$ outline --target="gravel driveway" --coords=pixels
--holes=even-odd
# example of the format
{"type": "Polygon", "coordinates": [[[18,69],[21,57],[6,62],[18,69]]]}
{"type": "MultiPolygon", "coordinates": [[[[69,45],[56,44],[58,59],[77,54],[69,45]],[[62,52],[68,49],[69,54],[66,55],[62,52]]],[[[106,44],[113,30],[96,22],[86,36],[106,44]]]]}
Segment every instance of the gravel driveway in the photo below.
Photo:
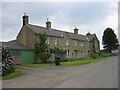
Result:
{"type": "Polygon", "coordinates": [[[16,78],[9,80],[4,80],[3,83],[3,88],[73,88],[94,88],[117,88],[118,86],[118,61],[117,57],[113,57],[111,58],[97,62],[96,62],[89,64],[84,65],[68,66],[47,66],[36,68],[31,68],[27,70],[24,70],[24,75],[16,77],[16,78]]]}

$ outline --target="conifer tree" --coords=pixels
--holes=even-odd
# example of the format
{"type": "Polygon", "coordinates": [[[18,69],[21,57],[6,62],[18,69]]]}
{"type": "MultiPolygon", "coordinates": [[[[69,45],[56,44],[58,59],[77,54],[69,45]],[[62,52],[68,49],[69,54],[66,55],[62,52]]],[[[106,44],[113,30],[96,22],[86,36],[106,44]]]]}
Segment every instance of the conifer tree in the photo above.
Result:
{"type": "Polygon", "coordinates": [[[113,50],[118,49],[119,43],[116,35],[112,29],[110,28],[108,28],[104,31],[102,39],[103,43],[102,41],[103,47],[103,48],[109,52],[110,54],[112,49],[113,50]]]}

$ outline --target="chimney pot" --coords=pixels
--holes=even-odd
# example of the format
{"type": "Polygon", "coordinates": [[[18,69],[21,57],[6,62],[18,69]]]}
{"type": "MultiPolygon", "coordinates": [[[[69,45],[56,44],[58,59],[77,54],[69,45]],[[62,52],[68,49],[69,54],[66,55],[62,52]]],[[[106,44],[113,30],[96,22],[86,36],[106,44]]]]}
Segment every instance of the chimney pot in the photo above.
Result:
{"type": "Polygon", "coordinates": [[[51,21],[50,23],[49,18],[47,18],[46,27],[46,28],[51,29],[51,21]]]}
{"type": "Polygon", "coordinates": [[[29,15],[28,17],[26,13],[25,12],[23,18],[22,16],[23,20],[23,25],[24,25],[28,24],[29,20],[29,15]]]}
{"type": "Polygon", "coordinates": [[[74,29],[74,33],[77,34],[78,34],[78,28],[75,27],[74,29]]]}

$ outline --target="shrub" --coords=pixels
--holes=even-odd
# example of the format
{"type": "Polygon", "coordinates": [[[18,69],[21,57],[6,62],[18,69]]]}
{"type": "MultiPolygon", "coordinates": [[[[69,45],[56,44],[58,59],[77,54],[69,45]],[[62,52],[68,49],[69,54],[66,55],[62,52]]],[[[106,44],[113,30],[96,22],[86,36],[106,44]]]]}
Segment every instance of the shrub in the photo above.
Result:
{"type": "Polygon", "coordinates": [[[12,65],[8,68],[10,69],[5,70],[2,72],[2,76],[8,75],[9,74],[15,71],[15,67],[12,65]]]}
{"type": "Polygon", "coordinates": [[[12,64],[13,60],[10,54],[10,52],[8,48],[2,47],[2,76],[3,76],[7,75],[15,71],[15,69],[12,64]]]}
{"type": "Polygon", "coordinates": [[[42,63],[40,62],[45,63],[47,62],[47,61],[51,56],[51,54],[47,52],[46,52],[48,48],[47,39],[45,32],[44,34],[39,34],[39,39],[41,39],[37,42],[36,42],[35,46],[36,58],[36,63],[42,63]]]}
{"type": "Polygon", "coordinates": [[[38,55],[42,63],[47,63],[47,61],[51,56],[51,54],[47,52],[42,52],[44,53],[39,53],[38,55]]]}
{"type": "Polygon", "coordinates": [[[96,59],[96,55],[92,53],[91,52],[90,56],[92,59],[96,59]]]}

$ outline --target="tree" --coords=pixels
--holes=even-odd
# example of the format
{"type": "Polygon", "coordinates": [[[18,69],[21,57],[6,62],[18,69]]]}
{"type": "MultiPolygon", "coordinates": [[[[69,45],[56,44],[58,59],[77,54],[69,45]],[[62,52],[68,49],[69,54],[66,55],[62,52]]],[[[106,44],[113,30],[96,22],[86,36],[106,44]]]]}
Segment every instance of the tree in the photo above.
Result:
{"type": "Polygon", "coordinates": [[[103,34],[102,40],[103,42],[102,41],[103,47],[103,48],[109,52],[110,54],[112,49],[113,50],[118,49],[119,43],[116,35],[112,29],[111,28],[107,28],[107,30],[106,28],[103,34]]]}
{"type": "Polygon", "coordinates": [[[35,45],[36,49],[36,51],[35,49],[36,53],[45,52],[48,47],[47,42],[47,38],[45,33],[43,34],[39,34],[39,37],[40,41],[38,43],[37,41],[35,45]]]}
{"type": "MultiPolygon", "coordinates": [[[[36,42],[35,47],[36,57],[39,58],[41,62],[46,63],[47,61],[51,56],[51,54],[47,52],[46,51],[48,47],[47,42],[47,38],[45,33],[43,34],[39,34],[39,37],[40,41],[38,42],[36,42]]],[[[37,63],[40,63],[38,60],[37,63]]]]}
{"type": "Polygon", "coordinates": [[[8,48],[2,47],[2,76],[3,76],[7,75],[15,71],[15,69],[12,64],[13,60],[10,54],[10,52],[8,48]]]}

